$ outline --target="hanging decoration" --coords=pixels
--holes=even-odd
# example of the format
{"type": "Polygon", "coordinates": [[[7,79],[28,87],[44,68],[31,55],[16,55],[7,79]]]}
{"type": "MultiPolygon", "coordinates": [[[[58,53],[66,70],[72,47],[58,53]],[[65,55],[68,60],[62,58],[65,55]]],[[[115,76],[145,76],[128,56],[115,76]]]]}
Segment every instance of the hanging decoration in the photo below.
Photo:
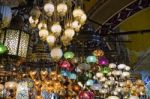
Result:
{"type": "Polygon", "coordinates": [[[52,49],[50,54],[52,59],[55,61],[57,61],[63,56],[63,52],[62,51],[59,47],[56,47],[52,49]]]}
{"type": "Polygon", "coordinates": [[[109,63],[107,58],[103,57],[102,57],[98,59],[98,64],[101,65],[108,65],[108,63],[109,63]]]}
{"type": "Polygon", "coordinates": [[[5,53],[8,52],[8,48],[2,44],[0,42],[0,55],[5,53]]]}
{"type": "Polygon", "coordinates": [[[20,82],[20,84],[19,82],[17,86],[16,99],[29,99],[28,87],[28,83],[26,82],[20,82]]]}
{"type": "Polygon", "coordinates": [[[14,81],[8,82],[5,83],[5,88],[4,85],[0,86],[0,91],[5,89],[6,87],[6,93],[10,93],[9,95],[5,94],[8,98],[12,95],[16,94],[16,99],[28,99],[32,97],[32,98],[39,99],[71,99],[71,98],[78,99],[83,99],[81,98],[88,99],[93,99],[97,98],[102,99],[122,99],[120,98],[129,99],[139,99],[146,94],[146,90],[143,81],[139,79],[132,80],[131,78],[130,69],[132,68],[124,64],[109,63],[107,58],[103,56],[99,56],[94,55],[85,57],[80,60],[79,59],[81,58],[75,56],[73,52],[68,51],[64,53],[64,58],[63,56],[62,58],[63,54],[62,50],[58,47],[54,47],[51,51],[51,55],[54,60],[55,60],[54,64],[55,66],[54,68],[50,67],[44,67],[31,70],[31,68],[28,72],[29,77],[31,77],[26,80],[19,79],[18,84],[14,81]],[[100,65],[98,60],[105,61],[104,63],[100,61],[100,65]],[[9,89],[14,90],[11,92],[9,92],[9,89]],[[77,61],[72,61],[75,59],[77,61]]]}
{"type": "Polygon", "coordinates": [[[74,53],[72,52],[65,52],[64,54],[64,58],[67,59],[72,59],[74,57],[74,53]]]}
{"type": "Polygon", "coordinates": [[[17,82],[15,81],[9,81],[5,83],[6,94],[5,98],[6,96],[6,99],[13,98],[15,98],[15,96],[17,88],[17,82]],[[7,94],[8,93],[10,94],[7,94]]]}
{"type": "Polygon", "coordinates": [[[100,49],[95,50],[93,51],[93,55],[97,57],[101,57],[104,56],[104,51],[100,49]]]}
{"type": "MultiPolygon", "coordinates": [[[[29,40],[29,34],[24,32],[24,31],[13,29],[5,29],[0,31],[1,34],[0,37],[1,35],[0,39],[2,43],[3,41],[3,45],[6,46],[9,51],[8,52],[9,55],[13,55],[23,57],[25,58],[27,55],[29,40]]],[[[2,48],[3,51],[5,49],[6,51],[6,48],[2,48]]],[[[1,43],[0,46],[2,46],[1,43]]]]}
{"type": "Polygon", "coordinates": [[[86,59],[87,63],[96,63],[97,62],[97,58],[94,56],[88,56],[86,59]]]}
{"type": "Polygon", "coordinates": [[[58,41],[63,43],[64,47],[65,46],[69,45],[71,41],[76,34],[76,32],[79,32],[82,26],[85,24],[87,17],[84,11],[83,10],[83,1],[73,0],[64,0],[66,1],[58,0],[49,0],[51,1],[44,2],[44,5],[41,10],[38,6],[38,5],[33,8],[30,13],[29,22],[33,28],[38,27],[39,31],[39,35],[42,40],[47,41],[50,47],[51,47],[58,43],[58,41]]]}

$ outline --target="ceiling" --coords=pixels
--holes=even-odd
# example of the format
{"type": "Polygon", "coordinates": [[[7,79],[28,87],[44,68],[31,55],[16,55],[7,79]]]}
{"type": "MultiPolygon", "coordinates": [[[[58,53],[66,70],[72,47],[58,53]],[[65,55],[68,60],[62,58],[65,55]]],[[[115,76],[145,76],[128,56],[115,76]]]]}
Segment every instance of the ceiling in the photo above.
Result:
{"type": "MultiPolygon", "coordinates": [[[[149,67],[150,61],[149,63],[150,55],[150,32],[148,32],[144,34],[138,33],[140,34],[126,35],[126,40],[131,40],[132,42],[130,43],[126,43],[125,45],[128,50],[129,54],[130,62],[131,60],[132,64],[142,67],[149,67]]],[[[150,7],[148,8],[147,8],[139,12],[125,20],[121,25],[120,23],[119,29],[122,31],[129,31],[142,30],[146,30],[150,29],[150,7]]],[[[150,71],[150,68],[149,69],[150,71]]]]}
{"type": "MultiPolygon", "coordinates": [[[[137,0],[100,0],[96,3],[97,4],[93,6],[93,10],[90,11],[92,11],[89,16],[89,18],[96,22],[100,24],[103,24],[112,17],[118,12],[130,4],[136,1],[137,0]]],[[[97,28],[99,25],[97,24],[92,24],[97,28]]]]}

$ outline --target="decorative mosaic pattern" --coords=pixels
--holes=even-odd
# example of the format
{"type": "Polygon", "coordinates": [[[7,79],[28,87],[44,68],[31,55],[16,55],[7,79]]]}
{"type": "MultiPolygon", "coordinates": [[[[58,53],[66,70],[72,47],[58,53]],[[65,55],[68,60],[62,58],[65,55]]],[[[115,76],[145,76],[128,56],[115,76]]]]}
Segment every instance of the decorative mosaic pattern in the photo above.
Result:
{"type": "Polygon", "coordinates": [[[17,90],[16,99],[29,99],[28,89],[28,85],[27,82],[20,82],[18,85],[17,90]]]}
{"type": "Polygon", "coordinates": [[[17,53],[17,49],[19,36],[19,31],[15,30],[7,30],[6,37],[5,46],[7,46],[9,50],[9,54],[14,55],[18,54],[17,53]]]}
{"type": "Polygon", "coordinates": [[[24,57],[26,57],[27,52],[28,48],[29,36],[29,35],[23,32],[21,32],[21,36],[20,39],[21,37],[20,42],[18,55],[24,57]]]}

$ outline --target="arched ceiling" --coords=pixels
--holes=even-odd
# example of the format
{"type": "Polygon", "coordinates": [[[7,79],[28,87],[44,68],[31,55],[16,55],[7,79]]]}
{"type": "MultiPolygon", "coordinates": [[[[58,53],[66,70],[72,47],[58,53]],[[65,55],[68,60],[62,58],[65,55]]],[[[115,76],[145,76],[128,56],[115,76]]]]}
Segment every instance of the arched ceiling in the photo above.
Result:
{"type": "MultiPolygon", "coordinates": [[[[129,57],[131,62],[136,64],[137,65],[144,65],[148,66],[150,63],[148,59],[147,59],[149,55],[150,58],[149,52],[150,54],[150,33],[142,34],[138,33],[140,34],[126,35],[128,36],[127,39],[132,41],[132,43],[127,43],[125,44],[126,48],[128,48],[129,53],[129,57]]],[[[119,29],[122,31],[129,31],[142,30],[146,30],[150,29],[150,7],[148,8],[147,8],[137,13],[130,17],[121,24],[120,23],[119,29]]]]}
{"type": "MultiPolygon", "coordinates": [[[[137,0],[99,0],[99,2],[95,3],[97,4],[93,6],[93,10],[94,9],[92,14],[88,16],[90,17],[89,18],[98,23],[102,24],[106,22],[106,21],[112,17],[121,10],[130,4],[136,1],[137,0]]],[[[96,24],[95,26],[97,27],[96,24]]]]}

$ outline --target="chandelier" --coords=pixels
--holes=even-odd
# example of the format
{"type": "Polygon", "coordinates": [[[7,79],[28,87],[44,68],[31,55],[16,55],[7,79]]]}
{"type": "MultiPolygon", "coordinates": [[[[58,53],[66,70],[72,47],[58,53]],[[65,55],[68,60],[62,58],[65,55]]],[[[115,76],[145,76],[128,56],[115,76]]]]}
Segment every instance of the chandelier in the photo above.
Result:
{"type": "Polygon", "coordinates": [[[44,6],[40,8],[40,7],[37,6],[32,9],[30,13],[29,22],[30,23],[32,28],[38,28],[39,30],[39,36],[43,41],[47,41],[50,47],[53,47],[54,45],[59,43],[62,42],[61,44],[65,45],[63,46],[68,46],[75,35],[76,32],[79,32],[80,28],[84,25],[87,18],[87,17],[84,11],[82,10],[83,6],[83,1],[81,0],[50,0],[46,2],[44,2],[44,6]]]}

